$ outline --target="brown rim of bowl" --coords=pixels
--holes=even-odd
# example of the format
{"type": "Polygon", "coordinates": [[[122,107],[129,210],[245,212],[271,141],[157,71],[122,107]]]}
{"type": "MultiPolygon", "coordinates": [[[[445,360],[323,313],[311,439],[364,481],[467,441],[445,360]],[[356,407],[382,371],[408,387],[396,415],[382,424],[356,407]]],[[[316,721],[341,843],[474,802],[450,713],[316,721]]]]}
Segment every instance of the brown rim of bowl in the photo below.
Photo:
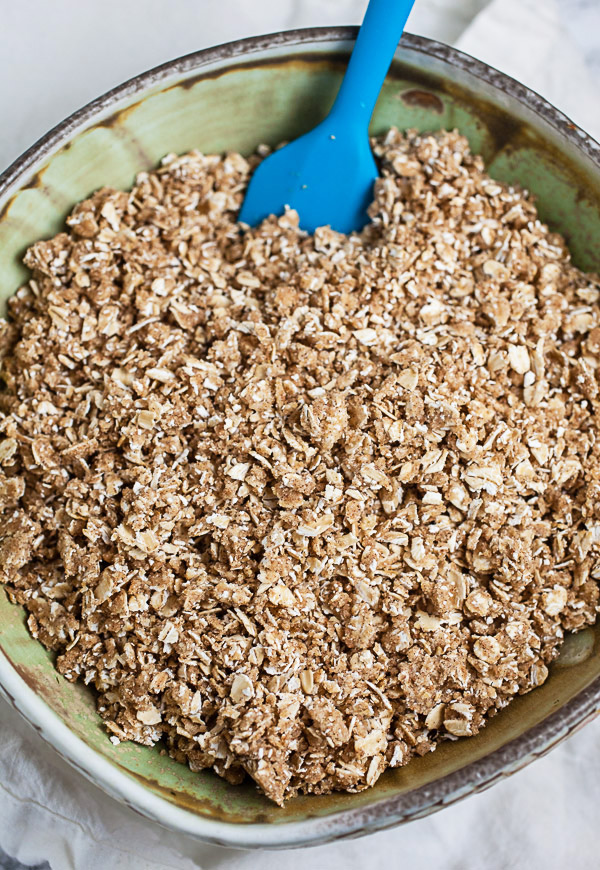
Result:
{"type": "MultiPolygon", "coordinates": [[[[170,77],[175,73],[185,74],[217,61],[246,57],[273,47],[292,46],[323,42],[353,42],[359,30],[356,26],[340,26],[297,29],[242,39],[191,53],[159,65],[128,80],[88,103],[55,126],[18,157],[0,176],[0,197],[34,163],[67,138],[86,122],[119,100],[137,93],[170,77]]],[[[443,43],[405,32],[400,44],[410,50],[436,58],[469,73],[513,98],[537,114],[600,167],[600,144],[567,116],[538,94],[500,71],[474,58],[443,43]]]]}
{"type": "MultiPolygon", "coordinates": [[[[534,727],[485,756],[431,783],[396,796],[386,797],[368,807],[345,810],[322,817],[310,816],[302,822],[276,824],[277,844],[269,837],[243,835],[230,838],[227,832],[233,828],[252,829],[264,826],[207,821],[212,834],[206,836],[201,832],[203,817],[183,813],[198,819],[198,826],[186,825],[177,826],[180,831],[214,844],[251,848],[280,848],[322,843],[383,829],[418,818],[486,788],[544,754],[600,711],[600,680],[599,676],[565,704],[534,727]]],[[[251,61],[252,55],[271,48],[330,42],[353,42],[358,31],[358,27],[320,27],[286,31],[239,40],[189,54],[160,65],[130,79],[87,104],[54,127],[12,163],[0,176],[0,199],[21,180],[25,180],[28,170],[97,116],[122,99],[134,95],[179,73],[184,75],[216,62],[231,59],[251,61]]],[[[600,144],[537,93],[490,66],[440,42],[405,33],[400,44],[412,51],[435,58],[471,75],[511,97],[536,114],[590,160],[600,172],[600,144]]],[[[59,753],[81,772],[114,793],[97,769],[94,776],[82,767],[75,747],[72,752],[59,753]]],[[[38,724],[18,710],[34,727],[38,724]]],[[[151,818],[142,808],[132,807],[151,818]]]]}

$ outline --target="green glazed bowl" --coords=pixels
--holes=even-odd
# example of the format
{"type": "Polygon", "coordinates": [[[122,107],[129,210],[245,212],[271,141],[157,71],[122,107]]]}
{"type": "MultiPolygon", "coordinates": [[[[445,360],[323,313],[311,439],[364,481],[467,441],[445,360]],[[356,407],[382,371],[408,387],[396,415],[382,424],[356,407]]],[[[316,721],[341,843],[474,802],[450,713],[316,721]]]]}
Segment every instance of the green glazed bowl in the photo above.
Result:
{"type": "MultiPolygon", "coordinates": [[[[383,775],[375,787],[363,793],[297,797],[280,810],[249,784],[233,787],[209,772],[194,773],[154,749],[126,743],[114,747],[101,725],[90,689],[68,683],[53,670],[52,657],[27,632],[22,609],[8,603],[0,591],[0,684],[6,697],[63,757],[104,790],[157,823],[213,843],[247,847],[298,846],[366,833],[421,817],[488,786],[542,755],[600,710],[600,628],[588,629],[568,639],[545,684],[500,712],[478,736],[441,745],[435,752],[383,775]]],[[[237,42],[183,57],[133,79],[78,111],[32,147],[0,179],[0,299],[7,299],[28,276],[20,261],[28,244],[59,232],[71,207],[103,184],[128,189],[138,171],[150,168],[168,152],[237,150],[248,153],[263,141],[271,144],[303,134],[324,117],[338,88],[356,31],[351,28],[294,31],[237,42]]],[[[525,186],[536,194],[542,218],[567,237],[576,264],[587,270],[600,271],[600,146],[543,99],[495,70],[441,44],[405,34],[373,117],[372,132],[379,133],[393,125],[425,131],[456,127],[467,136],[497,178],[525,186]]]]}

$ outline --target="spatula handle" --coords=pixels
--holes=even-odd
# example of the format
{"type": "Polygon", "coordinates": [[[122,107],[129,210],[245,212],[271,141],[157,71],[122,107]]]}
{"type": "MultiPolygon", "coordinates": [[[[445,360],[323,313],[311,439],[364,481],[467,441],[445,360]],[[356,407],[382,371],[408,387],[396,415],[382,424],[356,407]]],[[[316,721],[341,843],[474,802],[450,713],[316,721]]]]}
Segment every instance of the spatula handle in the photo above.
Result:
{"type": "Polygon", "coordinates": [[[340,89],[329,117],[338,124],[364,125],[367,129],[377,99],[415,0],[370,0],[340,89]]]}

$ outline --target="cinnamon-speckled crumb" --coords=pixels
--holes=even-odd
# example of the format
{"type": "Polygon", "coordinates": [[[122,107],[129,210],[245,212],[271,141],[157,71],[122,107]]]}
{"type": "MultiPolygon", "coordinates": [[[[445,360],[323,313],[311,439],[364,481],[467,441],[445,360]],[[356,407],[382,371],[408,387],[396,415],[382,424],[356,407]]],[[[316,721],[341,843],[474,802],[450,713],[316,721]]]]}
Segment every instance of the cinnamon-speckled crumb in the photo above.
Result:
{"type": "Polygon", "coordinates": [[[94,687],[111,739],[153,744],[162,737],[174,758],[239,783],[247,771],[278,804],[296,793],[365,789],[386,769],[434,749],[438,740],[473,735],[497,709],[543,682],[565,632],[594,622],[598,602],[600,459],[596,445],[600,340],[600,283],[572,267],[564,241],[541,224],[529,195],[492,180],[456,132],[422,136],[391,131],[374,145],[383,167],[367,229],[348,238],[324,228],[307,238],[292,211],[249,231],[235,222],[254,157],[169,156],[156,172],[140,174],[132,193],[103,189],[74,209],[65,232],[31,247],[24,259],[34,275],[9,303],[10,320],[1,324],[0,572],[12,598],[26,606],[31,634],[57,653],[57,669],[94,687]]]}

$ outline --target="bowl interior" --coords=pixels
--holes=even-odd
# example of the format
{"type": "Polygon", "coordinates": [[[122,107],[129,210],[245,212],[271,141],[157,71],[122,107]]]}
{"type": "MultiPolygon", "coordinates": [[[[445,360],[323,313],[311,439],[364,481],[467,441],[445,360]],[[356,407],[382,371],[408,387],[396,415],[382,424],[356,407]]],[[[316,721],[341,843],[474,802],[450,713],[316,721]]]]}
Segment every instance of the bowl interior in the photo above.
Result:
{"type": "MultiPolygon", "coordinates": [[[[43,154],[31,159],[0,197],[0,306],[28,276],[20,260],[29,243],[60,231],[72,206],[102,185],[129,188],[137,172],[151,167],[168,152],[238,150],[250,153],[261,141],[273,144],[308,130],[324,116],[334,98],[350,48],[345,41],[304,40],[284,46],[264,47],[239,57],[191,61],[131,93],[123,93],[63,134],[62,142],[50,143],[43,154]]],[[[0,592],[0,649],[22,677],[71,730],[110,765],[115,766],[169,801],[206,817],[234,823],[285,823],[373,805],[390,796],[410,792],[491,753],[541,722],[600,675],[600,631],[592,628],[569,638],[545,685],[517,700],[493,719],[478,737],[444,744],[433,754],[411,761],[407,767],[386,773],[374,788],[359,795],[296,798],[282,810],[269,803],[251,784],[233,788],[211,773],[194,773],[155,750],[133,744],[112,745],[99,721],[89,689],[70,684],[54,671],[50,655],[26,631],[23,610],[10,604],[0,592]]],[[[473,150],[482,154],[493,176],[528,187],[536,194],[542,218],[567,237],[576,263],[587,270],[600,270],[600,172],[594,162],[534,110],[466,67],[459,68],[440,51],[428,54],[409,41],[401,49],[386,82],[373,119],[372,131],[377,134],[392,125],[425,131],[456,127],[469,138],[473,150]]]]}

